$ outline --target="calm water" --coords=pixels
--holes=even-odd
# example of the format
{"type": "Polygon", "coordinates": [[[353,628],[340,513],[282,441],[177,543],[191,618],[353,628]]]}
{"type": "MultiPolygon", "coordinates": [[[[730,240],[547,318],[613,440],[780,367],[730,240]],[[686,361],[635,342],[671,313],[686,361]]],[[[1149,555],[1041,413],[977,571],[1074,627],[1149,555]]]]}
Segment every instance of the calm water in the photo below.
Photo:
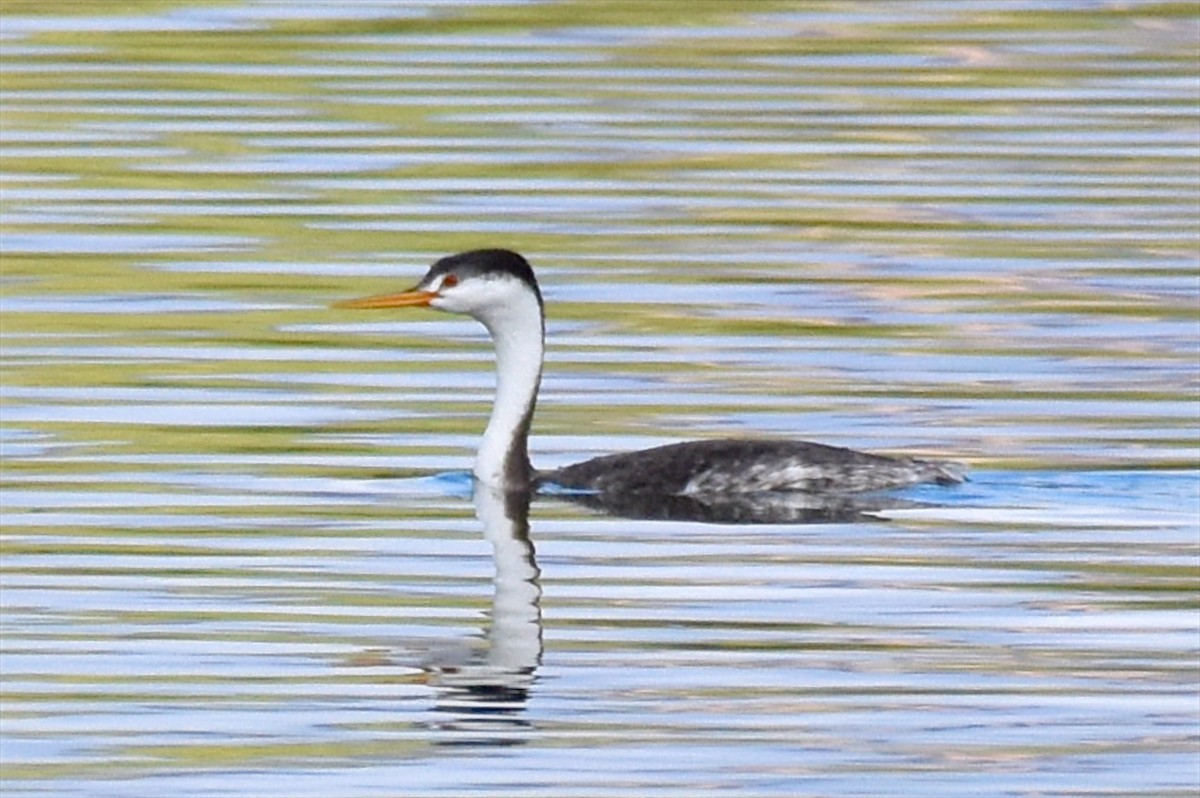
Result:
{"type": "Polygon", "coordinates": [[[1191,5],[1153,2],[567,3],[416,0],[349,3],[6,3],[0,11],[3,517],[0,748],[4,796],[693,796],[1193,795],[1200,782],[1200,482],[1197,18],[1191,5]],[[409,286],[436,256],[486,244],[519,248],[538,266],[550,313],[548,366],[531,449],[544,468],[609,451],[715,435],[791,435],[862,448],[952,457],[972,464],[974,480],[961,488],[908,490],[907,506],[834,523],[741,525],[619,518],[549,495],[524,506],[472,491],[467,471],[491,401],[491,350],[473,322],[420,311],[369,314],[329,309],[334,300],[409,286]]]}

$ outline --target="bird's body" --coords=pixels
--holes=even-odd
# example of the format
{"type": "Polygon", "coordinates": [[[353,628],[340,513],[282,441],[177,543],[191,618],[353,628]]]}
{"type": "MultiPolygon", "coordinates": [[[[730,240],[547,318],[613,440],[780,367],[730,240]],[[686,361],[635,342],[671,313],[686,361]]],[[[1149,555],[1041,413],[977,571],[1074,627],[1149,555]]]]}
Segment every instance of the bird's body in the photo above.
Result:
{"type": "Polygon", "coordinates": [[[567,488],[606,492],[696,496],[777,491],[798,491],[808,493],[854,493],[898,487],[922,482],[959,483],[963,477],[951,466],[906,458],[887,457],[805,441],[720,439],[671,444],[646,450],[602,456],[539,475],[539,481],[567,488]]]}
{"type": "Polygon", "coordinates": [[[957,466],[903,457],[889,457],[804,441],[782,440],[707,440],[668,445],[641,451],[606,455],[548,472],[536,472],[529,460],[527,442],[541,377],[544,349],[544,304],[532,269],[522,256],[506,250],[477,250],[439,259],[417,286],[406,292],[344,302],[342,307],[365,308],[424,306],[471,315],[487,327],[496,347],[497,381],[495,403],[475,461],[474,476],[483,484],[508,490],[525,490],[546,485],[605,494],[640,494],[664,496],[710,496],[771,492],[842,494],[881,490],[925,482],[948,484],[964,480],[957,466]]]}

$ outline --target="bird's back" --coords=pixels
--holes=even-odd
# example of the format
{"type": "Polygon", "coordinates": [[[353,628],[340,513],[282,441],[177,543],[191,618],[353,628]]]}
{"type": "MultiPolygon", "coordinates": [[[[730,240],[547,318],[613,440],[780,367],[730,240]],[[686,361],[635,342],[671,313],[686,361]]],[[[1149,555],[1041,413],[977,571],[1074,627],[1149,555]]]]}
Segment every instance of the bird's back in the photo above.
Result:
{"type": "Polygon", "coordinates": [[[565,488],[609,493],[613,492],[695,496],[774,491],[793,491],[811,493],[854,493],[893,488],[925,482],[948,484],[964,481],[961,469],[953,465],[898,457],[894,458],[804,441],[742,440],[706,440],[667,445],[640,451],[602,456],[542,475],[541,481],[565,488]]]}

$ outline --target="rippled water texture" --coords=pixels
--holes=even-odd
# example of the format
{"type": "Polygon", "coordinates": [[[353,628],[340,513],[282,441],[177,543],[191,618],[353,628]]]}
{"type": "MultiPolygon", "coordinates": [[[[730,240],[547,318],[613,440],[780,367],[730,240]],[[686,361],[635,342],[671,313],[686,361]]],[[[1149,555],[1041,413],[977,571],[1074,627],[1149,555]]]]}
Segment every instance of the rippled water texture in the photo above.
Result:
{"type": "Polygon", "coordinates": [[[0,791],[8,796],[1019,796],[1193,795],[1200,784],[1198,562],[1200,556],[1197,19],[1193,3],[984,0],[973,2],[474,2],[470,1],[5,3],[0,6],[3,536],[0,576],[0,791]],[[911,490],[878,507],[813,523],[729,524],[616,517],[559,494],[522,501],[472,490],[467,470],[492,397],[491,348],[475,323],[416,309],[369,313],[330,309],[335,300],[410,286],[437,256],[479,246],[515,247],[534,261],[547,299],[549,354],[531,451],[543,468],[638,446],[726,435],[802,436],[825,443],[958,459],[972,465],[972,483],[911,490]]]}

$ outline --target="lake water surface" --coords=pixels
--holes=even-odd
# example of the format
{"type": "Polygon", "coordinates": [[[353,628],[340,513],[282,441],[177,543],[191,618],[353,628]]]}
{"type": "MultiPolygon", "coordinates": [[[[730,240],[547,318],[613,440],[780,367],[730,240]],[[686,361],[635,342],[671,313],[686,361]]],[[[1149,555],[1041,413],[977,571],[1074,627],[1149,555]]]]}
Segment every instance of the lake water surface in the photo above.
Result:
{"type": "Polygon", "coordinates": [[[1192,796],[1200,785],[1200,408],[1198,19],[1191,3],[989,0],[974,2],[501,2],[386,0],[352,3],[195,2],[47,3],[6,0],[0,11],[3,537],[0,565],[0,789],[7,796],[964,796],[1192,796]],[[620,518],[555,495],[517,503],[473,489],[467,472],[492,399],[491,349],[477,324],[427,311],[357,312],[330,309],[335,300],[409,287],[438,256],[484,245],[520,249],[536,265],[548,306],[548,359],[531,452],[544,468],[603,453],[693,438],[760,435],[957,459],[972,465],[970,484],[904,491],[903,506],[819,523],[729,524],[620,518]]]}

